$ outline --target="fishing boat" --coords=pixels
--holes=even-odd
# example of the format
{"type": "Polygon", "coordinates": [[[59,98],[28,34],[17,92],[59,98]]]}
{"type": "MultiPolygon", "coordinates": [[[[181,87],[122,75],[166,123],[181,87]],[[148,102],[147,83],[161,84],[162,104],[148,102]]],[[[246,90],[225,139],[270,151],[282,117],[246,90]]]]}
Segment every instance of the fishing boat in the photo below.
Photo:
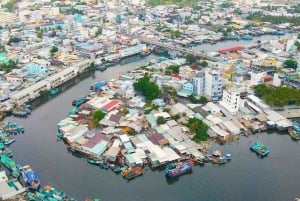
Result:
{"type": "Polygon", "coordinates": [[[92,159],[88,159],[88,163],[95,165],[99,165],[100,163],[100,161],[92,159]]]}
{"type": "Polygon", "coordinates": [[[290,136],[293,140],[300,140],[300,132],[297,132],[297,130],[293,128],[289,128],[291,129],[288,129],[288,132],[290,136]]]}
{"type": "Polygon", "coordinates": [[[51,94],[49,95],[54,95],[58,94],[60,90],[58,89],[60,88],[53,88],[51,89],[50,89],[49,93],[51,94]]]}
{"type": "Polygon", "coordinates": [[[8,138],[10,139],[5,139],[4,142],[5,145],[9,145],[13,143],[14,141],[15,143],[15,139],[13,138],[8,138]]]}
{"type": "Polygon", "coordinates": [[[243,35],[241,37],[242,40],[253,40],[253,37],[251,35],[247,34],[243,35]]]}
{"type": "Polygon", "coordinates": [[[101,169],[108,169],[109,168],[108,164],[103,161],[99,161],[99,165],[101,169]]]}
{"type": "Polygon", "coordinates": [[[269,147],[264,145],[261,142],[257,141],[253,141],[255,142],[251,143],[250,148],[252,151],[256,153],[259,157],[263,157],[267,156],[270,152],[270,148],[269,147]]]}
{"type": "MultiPolygon", "coordinates": [[[[0,150],[0,155],[3,154],[4,154],[11,158],[13,157],[13,153],[11,149],[7,147],[5,148],[1,151],[0,150]]],[[[1,147],[1,142],[0,145],[1,147]]]]}
{"type": "Polygon", "coordinates": [[[143,168],[141,167],[135,167],[131,168],[128,168],[122,171],[121,173],[124,178],[128,179],[132,179],[143,174],[143,168]]]}
{"type": "Polygon", "coordinates": [[[191,160],[188,160],[184,162],[174,163],[170,163],[166,165],[165,175],[168,177],[176,177],[191,171],[194,164],[195,163],[191,160]]]}
{"type": "Polygon", "coordinates": [[[72,101],[72,106],[76,106],[77,107],[81,105],[82,104],[87,101],[87,97],[86,96],[82,96],[82,97],[77,98],[72,101]]]}
{"type": "Polygon", "coordinates": [[[28,114],[27,111],[17,108],[13,108],[15,109],[12,109],[11,113],[13,113],[11,114],[17,117],[27,117],[28,114]]]}
{"type": "Polygon", "coordinates": [[[57,137],[62,139],[64,135],[64,134],[58,131],[57,130],[56,135],[57,137]]]}
{"type": "Polygon", "coordinates": [[[28,186],[31,189],[35,189],[35,190],[39,188],[40,184],[40,181],[38,177],[35,173],[31,168],[29,165],[26,165],[22,167],[21,175],[23,178],[25,182],[28,186]]]}
{"type": "Polygon", "coordinates": [[[13,160],[8,156],[6,154],[2,154],[1,157],[1,161],[3,165],[11,171],[11,175],[14,177],[18,177],[19,175],[19,171],[16,164],[14,160],[13,160]]]}
{"type": "Polygon", "coordinates": [[[118,173],[117,174],[122,172],[124,170],[119,166],[117,166],[113,169],[114,173],[118,173]]]}
{"type": "Polygon", "coordinates": [[[228,154],[230,153],[227,154],[224,156],[227,161],[231,160],[232,158],[232,154],[228,154]]]}

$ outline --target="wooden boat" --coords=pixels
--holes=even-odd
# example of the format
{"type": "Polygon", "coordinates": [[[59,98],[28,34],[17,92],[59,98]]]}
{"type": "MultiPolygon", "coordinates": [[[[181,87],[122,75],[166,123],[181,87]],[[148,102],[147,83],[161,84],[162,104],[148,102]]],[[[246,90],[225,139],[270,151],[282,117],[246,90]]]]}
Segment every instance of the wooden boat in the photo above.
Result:
{"type": "Polygon", "coordinates": [[[60,88],[53,88],[51,89],[50,89],[49,93],[51,94],[49,95],[54,95],[58,94],[60,90],[58,89],[60,88]]]}
{"type": "Polygon", "coordinates": [[[25,182],[28,186],[30,188],[35,190],[39,188],[40,186],[40,181],[36,174],[35,173],[31,168],[29,165],[26,165],[22,167],[21,175],[23,178],[25,182]]]}
{"type": "Polygon", "coordinates": [[[88,163],[89,163],[93,165],[99,165],[100,161],[92,159],[88,159],[88,163]]]}
{"type": "Polygon", "coordinates": [[[109,168],[108,164],[103,161],[100,161],[99,163],[99,167],[102,169],[108,169],[109,168]]]}
{"type": "Polygon", "coordinates": [[[1,161],[3,165],[11,171],[12,176],[16,178],[18,177],[20,173],[15,162],[15,161],[5,154],[2,154],[1,157],[1,161]]]}
{"type": "Polygon", "coordinates": [[[176,177],[191,171],[192,169],[193,164],[194,166],[194,161],[192,160],[188,160],[184,162],[174,163],[170,163],[166,165],[165,175],[168,177],[176,177]]]}
{"type": "Polygon", "coordinates": [[[141,167],[135,167],[131,168],[128,168],[122,171],[121,173],[124,178],[128,179],[132,179],[143,174],[143,168],[141,167]]]}
{"type": "Polygon", "coordinates": [[[251,143],[250,148],[252,151],[256,153],[259,157],[263,157],[267,156],[270,152],[270,148],[269,147],[264,145],[261,142],[257,141],[253,141],[255,142],[251,143]]]}
{"type": "Polygon", "coordinates": [[[292,139],[295,140],[300,140],[300,126],[298,124],[294,124],[292,128],[288,129],[288,132],[292,139]]]}

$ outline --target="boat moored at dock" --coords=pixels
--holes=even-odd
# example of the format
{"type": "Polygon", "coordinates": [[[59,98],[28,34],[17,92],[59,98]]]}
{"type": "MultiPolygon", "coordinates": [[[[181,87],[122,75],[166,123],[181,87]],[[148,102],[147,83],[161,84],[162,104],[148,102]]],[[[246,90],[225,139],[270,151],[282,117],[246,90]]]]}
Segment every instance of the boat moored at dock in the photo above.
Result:
{"type": "Polygon", "coordinates": [[[128,168],[122,171],[121,173],[124,178],[128,179],[132,179],[143,174],[143,168],[141,167],[135,167],[131,168],[128,168]]]}
{"type": "Polygon", "coordinates": [[[168,177],[176,177],[186,173],[192,171],[192,167],[194,164],[195,163],[191,160],[188,160],[184,162],[174,163],[170,163],[166,165],[165,175],[168,177]]]}
{"type": "Polygon", "coordinates": [[[11,171],[11,175],[16,178],[20,175],[20,173],[15,162],[15,161],[5,154],[2,154],[1,157],[1,161],[4,166],[11,171]]]}
{"type": "Polygon", "coordinates": [[[21,175],[25,182],[31,190],[32,189],[38,189],[40,186],[40,181],[38,177],[35,173],[31,168],[29,165],[24,165],[26,166],[23,166],[21,171],[21,175]]]}

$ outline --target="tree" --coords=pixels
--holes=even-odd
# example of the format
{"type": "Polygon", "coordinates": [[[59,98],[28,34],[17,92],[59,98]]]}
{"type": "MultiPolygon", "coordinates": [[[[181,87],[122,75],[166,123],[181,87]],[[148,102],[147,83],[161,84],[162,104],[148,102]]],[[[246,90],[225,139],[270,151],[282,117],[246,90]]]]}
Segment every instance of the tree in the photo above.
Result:
{"type": "Polygon", "coordinates": [[[8,43],[6,44],[11,45],[11,43],[17,43],[21,41],[21,39],[16,37],[11,37],[13,38],[9,38],[8,43]]]}
{"type": "Polygon", "coordinates": [[[16,3],[16,0],[9,0],[6,4],[2,5],[4,9],[5,8],[9,10],[7,11],[12,11],[16,3]]]}
{"type": "Polygon", "coordinates": [[[195,56],[191,54],[187,54],[185,57],[187,63],[191,64],[196,62],[197,60],[195,56]]]}
{"type": "Polygon", "coordinates": [[[158,116],[157,119],[157,123],[158,125],[166,123],[165,122],[165,121],[164,117],[160,116],[158,116]]]}
{"type": "Polygon", "coordinates": [[[171,70],[173,72],[171,73],[179,74],[179,70],[180,66],[176,65],[169,65],[171,66],[167,67],[167,70],[171,70]]]}
{"type": "Polygon", "coordinates": [[[106,113],[105,113],[100,110],[95,110],[97,111],[94,111],[93,115],[93,119],[98,122],[99,121],[103,119],[105,117],[106,113]]]}
{"type": "Polygon", "coordinates": [[[283,66],[286,68],[290,68],[297,69],[298,63],[296,60],[292,59],[288,59],[284,61],[283,66]]]}
{"type": "Polygon", "coordinates": [[[202,141],[206,141],[208,138],[209,137],[207,133],[209,127],[205,123],[200,120],[196,118],[190,118],[186,125],[189,129],[191,133],[195,133],[194,137],[193,138],[194,141],[198,142],[202,141]]]}
{"type": "Polygon", "coordinates": [[[198,99],[192,94],[188,96],[189,101],[192,103],[198,103],[198,99]]]}
{"type": "Polygon", "coordinates": [[[58,51],[58,47],[54,46],[52,46],[52,48],[50,50],[51,55],[52,55],[58,51]]]}
{"type": "Polygon", "coordinates": [[[36,36],[41,39],[42,39],[44,31],[41,29],[40,30],[36,32],[36,36]]]}
{"type": "Polygon", "coordinates": [[[145,97],[147,101],[151,101],[156,98],[161,94],[161,92],[157,84],[150,81],[150,78],[147,73],[143,78],[141,78],[136,82],[133,85],[135,90],[141,92],[145,97]]]}
{"type": "Polygon", "coordinates": [[[201,96],[199,102],[203,104],[207,103],[207,97],[203,96],[201,96]]]}
{"type": "Polygon", "coordinates": [[[208,62],[206,61],[201,61],[199,65],[202,67],[207,67],[208,66],[208,62]]]}

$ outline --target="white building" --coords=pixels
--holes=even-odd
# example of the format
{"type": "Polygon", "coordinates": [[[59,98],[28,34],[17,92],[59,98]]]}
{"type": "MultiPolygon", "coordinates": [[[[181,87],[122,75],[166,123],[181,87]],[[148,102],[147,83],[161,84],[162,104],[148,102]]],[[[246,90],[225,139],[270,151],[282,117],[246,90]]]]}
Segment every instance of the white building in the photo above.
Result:
{"type": "Polygon", "coordinates": [[[229,112],[233,115],[235,115],[239,109],[240,99],[240,93],[235,90],[223,90],[223,97],[221,102],[220,100],[219,104],[222,106],[229,112]]]}
{"type": "Polygon", "coordinates": [[[202,95],[207,96],[211,98],[211,100],[219,100],[222,96],[222,79],[220,75],[220,72],[216,70],[211,70],[205,69],[197,74],[195,78],[193,80],[194,89],[194,93],[197,95],[202,95]]]}

